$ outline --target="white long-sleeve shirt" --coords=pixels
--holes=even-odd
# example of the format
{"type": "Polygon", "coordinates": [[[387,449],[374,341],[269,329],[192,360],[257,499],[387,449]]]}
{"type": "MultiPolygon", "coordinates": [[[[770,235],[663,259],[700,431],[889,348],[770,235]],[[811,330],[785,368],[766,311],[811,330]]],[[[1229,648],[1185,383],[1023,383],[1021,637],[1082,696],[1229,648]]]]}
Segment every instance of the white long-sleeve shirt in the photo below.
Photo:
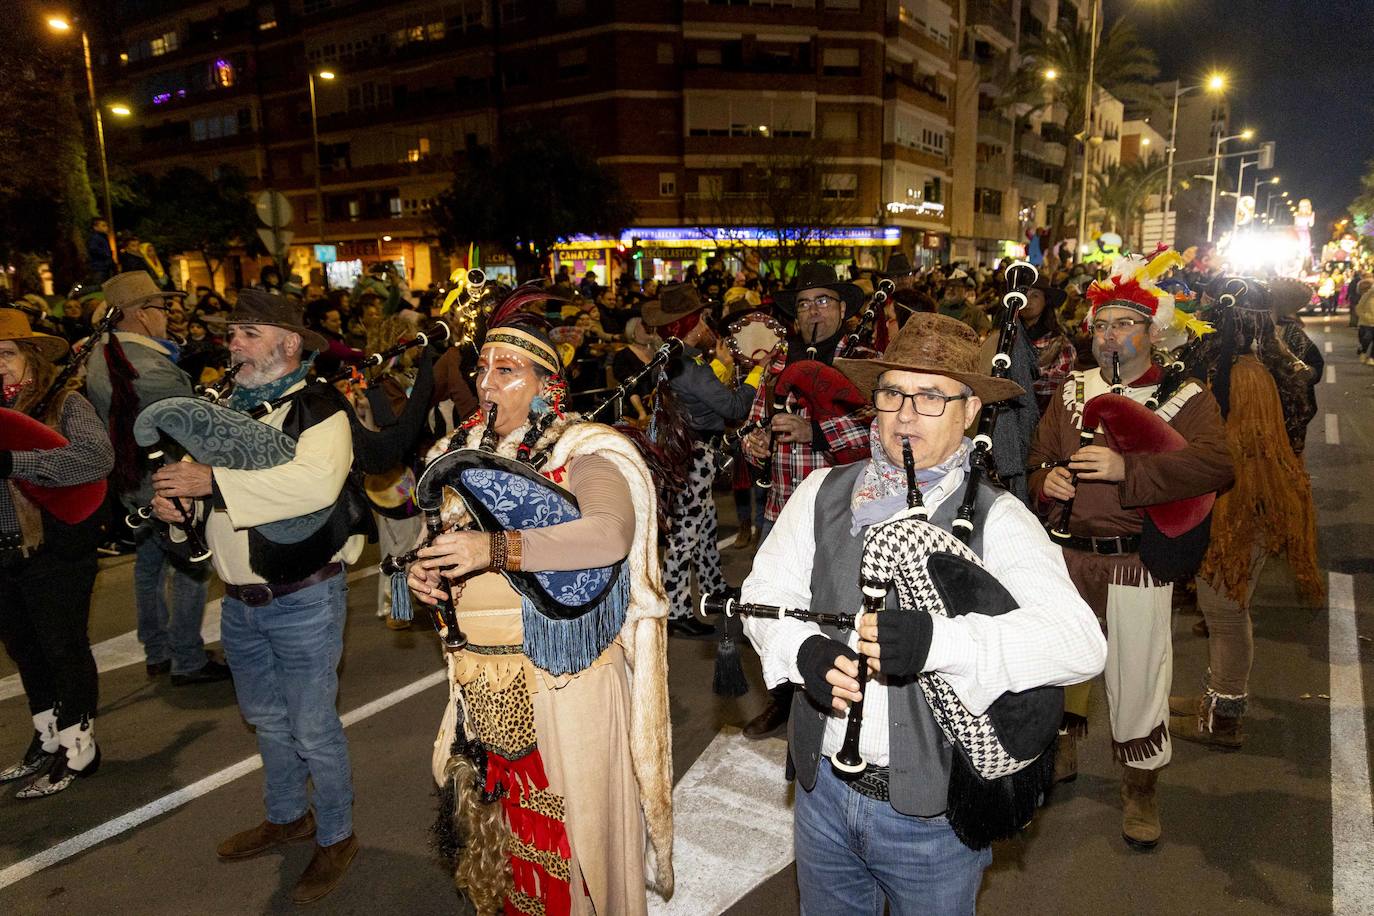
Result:
{"type": "MultiPolygon", "coordinates": [[[[971,712],[980,714],[1003,693],[1050,685],[1068,685],[1088,680],[1103,671],[1107,645],[1099,623],[1070,580],[1060,549],[1052,543],[1034,515],[1016,497],[1005,493],[993,502],[984,525],[982,562],[1020,604],[1016,610],[996,617],[973,613],[950,619],[933,614],[933,636],[923,671],[940,673],[971,712]]],[[[831,468],[809,474],[785,505],[767,539],[761,544],[742,590],[743,602],[810,608],[812,570],[818,551],[813,524],[817,492],[831,468]]],[[[818,625],[801,621],[744,618],[744,629],[761,657],[765,681],[770,688],[785,682],[802,683],[796,656],[802,643],[821,632],[818,625]]],[[[878,765],[888,765],[888,690],[881,675],[869,681],[860,746],[864,758],[878,765]]],[[[964,473],[957,469],[922,495],[932,513],[946,498],[961,498],[964,473]]],[[[826,727],[821,753],[831,757],[843,744],[845,717],[834,714],[826,727]]],[[[849,646],[857,648],[857,633],[849,633],[849,646]]],[[[854,608],[814,609],[850,612],[854,608]]],[[[836,537],[848,536],[848,530],[835,532],[836,537]]]]}

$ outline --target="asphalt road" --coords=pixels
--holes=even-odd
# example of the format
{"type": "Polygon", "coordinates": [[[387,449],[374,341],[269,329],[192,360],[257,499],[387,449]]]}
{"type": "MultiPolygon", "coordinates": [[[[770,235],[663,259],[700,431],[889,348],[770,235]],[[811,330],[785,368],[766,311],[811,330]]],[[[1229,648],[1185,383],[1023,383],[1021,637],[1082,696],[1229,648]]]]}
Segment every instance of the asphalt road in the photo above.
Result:
{"type": "MultiPolygon", "coordinates": [[[[1080,747],[1080,778],[1057,791],[1027,834],[998,846],[978,903],[981,913],[1374,913],[1374,830],[1368,783],[1374,587],[1374,503],[1362,487],[1374,469],[1374,371],[1354,359],[1354,332],[1341,317],[1307,322],[1335,374],[1318,387],[1321,411],[1310,429],[1307,457],[1318,508],[1323,568],[1332,574],[1332,609],[1301,607],[1282,564],[1267,567],[1255,604],[1256,655],[1245,748],[1225,755],[1179,741],[1160,783],[1165,838],[1154,853],[1131,853],[1120,839],[1119,772],[1110,760],[1101,692],[1095,693],[1091,735],[1080,747]]],[[[98,775],[49,800],[21,801],[0,793],[0,913],[254,914],[293,911],[288,895],[311,854],[308,843],[233,865],[215,860],[214,844],[262,817],[255,746],[227,683],[178,688],[148,680],[128,633],[134,625],[129,557],[104,561],[91,626],[93,642],[106,642],[98,730],[105,760],[98,775]]],[[[356,790],[355,827],[363,848],[343,886],[312,909],[333,914],[466,912],[428,842],[435,807],[428,773],[431,745],[445,697],[435,639],[427,631],[391,632],[375,618],[375,568],[361,563],[353,575],[339,706],[346,714],[356,790]]],[[[679,816],[679,899],[662,913],[796,914],[798,906],[786,835],[786,792],[780,765],[781,741],[747,743],[733,731],[761,707],[760,694],[724,701],[709,693],[713,642],[670,641],[674,765],[679,816]]],[[[13,688],[13,665],[0,654],[0,756],[16,756],[28,742],[30,725],[24,699],[13,688]]],[[[1205,668],[1205,641],[1191,635],[1192,616],[1175,617],[1175,692],[1196,692],[1205,668]]],[[[737,583],[748,570],[748,552],[726,549],[727,573],[737,583]]],[[[758,684],[757,662],[745,651],[749,676],[758,684]]],[[[727,537],[734,511],[722,500],[727,537]]]]}

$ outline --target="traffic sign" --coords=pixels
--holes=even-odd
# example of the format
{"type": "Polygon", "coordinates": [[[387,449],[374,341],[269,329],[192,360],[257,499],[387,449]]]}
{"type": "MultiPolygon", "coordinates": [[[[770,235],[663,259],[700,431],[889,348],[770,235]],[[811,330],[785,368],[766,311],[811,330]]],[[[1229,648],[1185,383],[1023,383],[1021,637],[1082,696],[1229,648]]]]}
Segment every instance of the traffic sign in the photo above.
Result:
{"type": "Polygon", "coordinates": [[[266,190],[259,193],[255,198],[254,203],[257,216],[264,225],[275,228],[289,225],[293,218],[293,209],[288,199],[283,195],[273,190],[266,190]]]}
{"type": "Polygon", "coordinates": [[[264,228],[259,227],[257,231],[258,236],[271,255],[275,258],[279,258],[284,255],[294,235],[292,230],[264,228]]]}

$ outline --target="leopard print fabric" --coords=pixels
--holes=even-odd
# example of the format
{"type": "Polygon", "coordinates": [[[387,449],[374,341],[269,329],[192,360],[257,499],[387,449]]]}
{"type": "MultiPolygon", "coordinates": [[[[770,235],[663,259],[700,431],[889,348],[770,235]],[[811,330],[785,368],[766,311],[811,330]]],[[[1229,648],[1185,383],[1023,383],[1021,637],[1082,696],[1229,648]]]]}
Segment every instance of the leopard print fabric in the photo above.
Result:
{"type": "Polygon", "coordinates": [[[535,751],[537,739],[534,721],[534,711],[524,669],[520,668],[504,689],[495,690],[491,687],[486,670],[479,672],[477,677],[461,687],[470,725],[487,751],[512,761],[518,760],[535,751]]]}

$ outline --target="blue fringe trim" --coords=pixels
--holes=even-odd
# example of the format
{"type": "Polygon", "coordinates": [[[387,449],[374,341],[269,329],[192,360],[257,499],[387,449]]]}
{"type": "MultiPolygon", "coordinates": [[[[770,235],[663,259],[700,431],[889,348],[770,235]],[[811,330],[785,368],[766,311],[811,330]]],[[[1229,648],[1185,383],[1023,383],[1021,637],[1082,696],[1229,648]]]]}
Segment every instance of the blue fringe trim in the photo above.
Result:
{"type": "Polygon", "coordinates": [[[411,621],[413,616],[413,611],[410,591],[407,584],[407,575],[405,570],[399,570],[391,575],[390,579],[391,599],[391,619],[399,621],[411,621]]]}
{"type": "Polygon", "coordinates": [[[539,612],[527,598],[522,598],[522,622],[524,630],[524,652],[536,666],[556,676],[580,672],[588,668],[613,641],[623,626],[628,606],[630,572],[623,562],[617,572],[616,581],[600,604],[575,619],[563,620],[551,618],[539,612]]]}

